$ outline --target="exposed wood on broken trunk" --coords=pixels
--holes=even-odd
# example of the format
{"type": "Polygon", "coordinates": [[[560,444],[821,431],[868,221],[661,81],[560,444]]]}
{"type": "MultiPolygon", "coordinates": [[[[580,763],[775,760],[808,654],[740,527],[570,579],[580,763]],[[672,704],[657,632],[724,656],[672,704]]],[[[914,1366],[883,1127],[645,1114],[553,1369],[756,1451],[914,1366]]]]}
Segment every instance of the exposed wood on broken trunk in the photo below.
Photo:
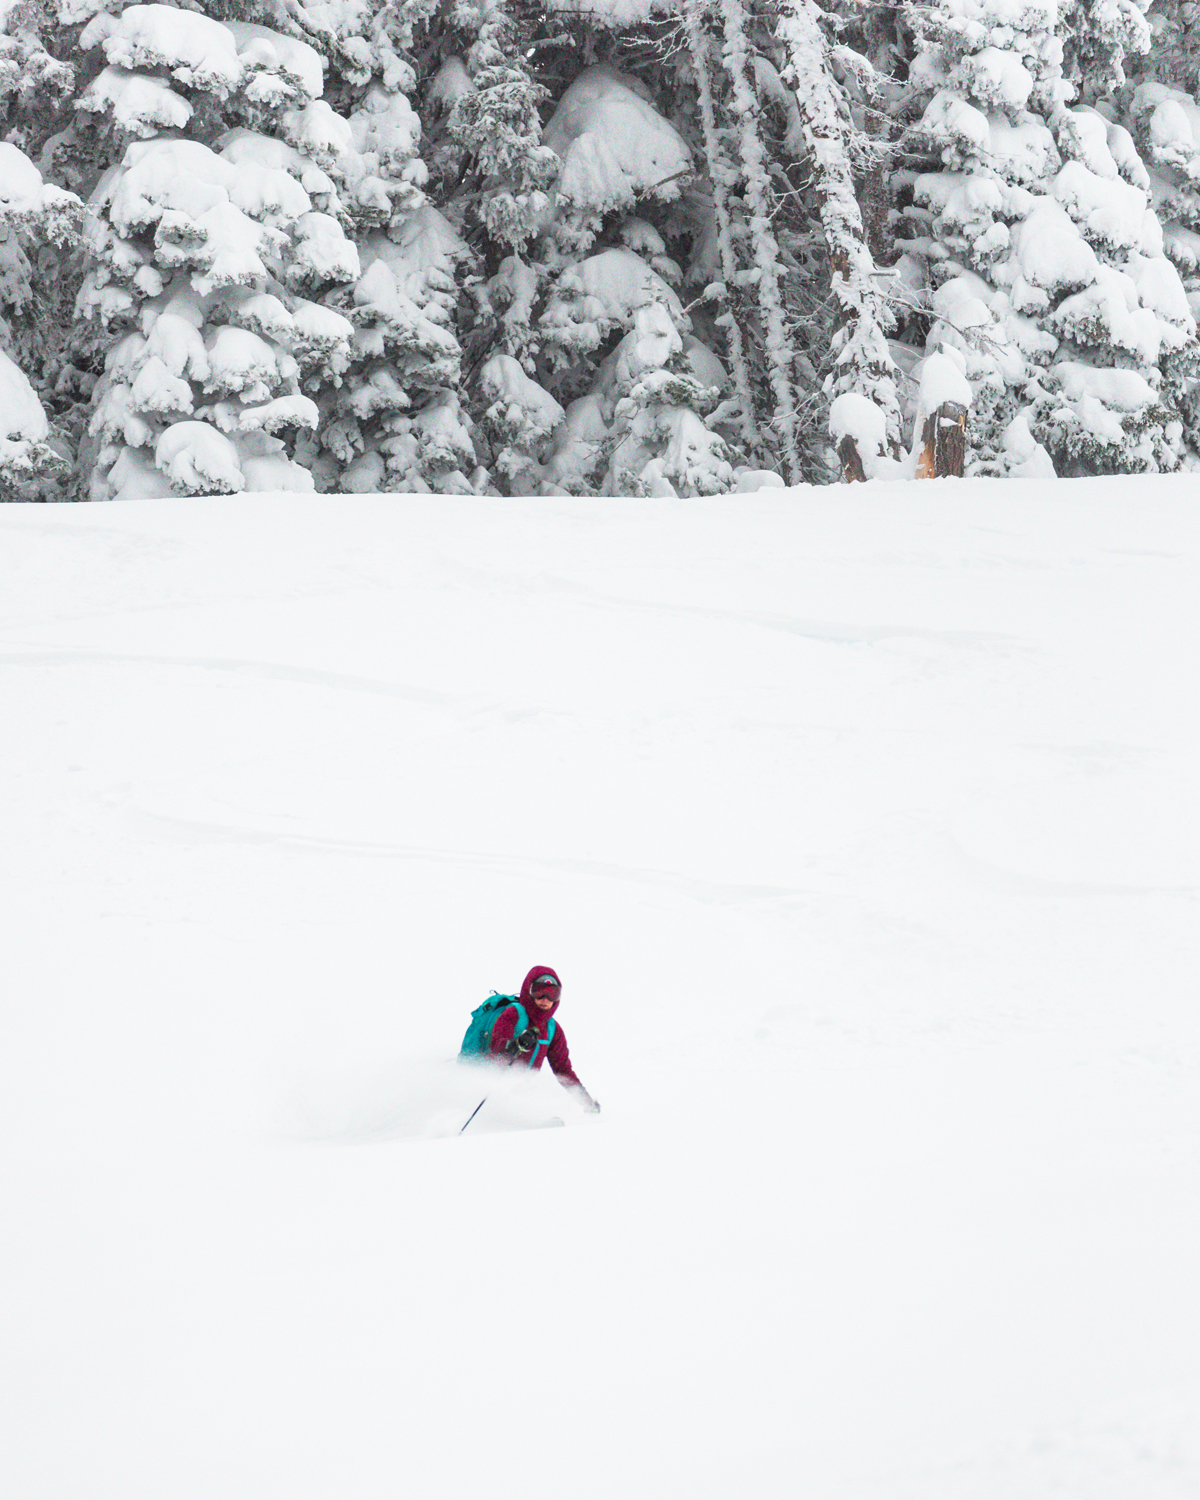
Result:
{"type": "Polygon", "coordinates": [[[922,433],[922,445],[916,468],[916,478],[941,477],[963,477],[966,449],[966,407],[955,402],[945,402],[927,418],[922,433]]]}
{"type": "Polygon", "coordinates": [[[853,437],[848,433],[842,437],[837,450],[841,466],[842,478],[844,482],[865,482],[864,466],[853,437]]]}

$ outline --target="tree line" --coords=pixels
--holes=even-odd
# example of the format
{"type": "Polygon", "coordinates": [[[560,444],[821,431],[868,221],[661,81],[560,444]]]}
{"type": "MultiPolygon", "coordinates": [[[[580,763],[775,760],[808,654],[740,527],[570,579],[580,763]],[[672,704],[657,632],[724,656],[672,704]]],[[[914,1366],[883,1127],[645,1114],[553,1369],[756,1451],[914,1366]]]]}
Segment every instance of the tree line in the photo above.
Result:
{"type": "Polygon", "coordinates": [[[20,0],[0,21],[0,496],[7,499],[107,499],[265,490],[702,495],[763,485],[959,472],[1024,476],[1156,472],[1195,467],[1200,457],[1200,47],[1191,0],[946,0],[898,5],[814,0],[224,0],[202,5],[20,0]]]}

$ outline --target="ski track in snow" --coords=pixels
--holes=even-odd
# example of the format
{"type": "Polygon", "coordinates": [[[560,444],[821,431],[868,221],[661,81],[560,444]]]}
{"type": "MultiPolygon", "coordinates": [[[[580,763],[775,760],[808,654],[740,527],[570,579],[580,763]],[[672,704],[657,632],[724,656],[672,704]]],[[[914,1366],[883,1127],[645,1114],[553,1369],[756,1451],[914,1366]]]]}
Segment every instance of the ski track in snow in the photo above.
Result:
{"type": "Polygon", "coordinates": [[[25,1500],[299,1500],[379,1496],[724,1495],[851,1500],[1177,1500],[1200,1493],[1200,1010],[1200,697],[1195,690],[1200,518],[1190,480],[868,486],[683,502],[271,496],[89,507],[0,507],[1,925],[7,1019],[0,1088],[5,1440],[0,1489],[25,1500]],[[549,1076],[492,1079],[451,1059],[472,1007],[539,959],[566,976],[562,1020],[578,1070],[605,1110],[584,1118],[549,1076]],[[496,1389],[548,1393],[534,1461],[502,1459],[475,1421],[496,1389]]]}

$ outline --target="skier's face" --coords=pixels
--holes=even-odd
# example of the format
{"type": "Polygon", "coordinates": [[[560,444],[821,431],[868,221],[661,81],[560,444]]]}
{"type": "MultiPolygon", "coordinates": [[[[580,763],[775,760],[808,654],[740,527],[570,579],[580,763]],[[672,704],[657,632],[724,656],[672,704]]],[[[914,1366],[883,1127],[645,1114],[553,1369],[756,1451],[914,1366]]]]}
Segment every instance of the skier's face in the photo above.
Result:
{"type": "Polygon", "coordinates": [[[533,1000],[535,1005],[544,1012],[552,1009],[560,993],[557,988],[536,990],[533,994],[533,1000]]]}

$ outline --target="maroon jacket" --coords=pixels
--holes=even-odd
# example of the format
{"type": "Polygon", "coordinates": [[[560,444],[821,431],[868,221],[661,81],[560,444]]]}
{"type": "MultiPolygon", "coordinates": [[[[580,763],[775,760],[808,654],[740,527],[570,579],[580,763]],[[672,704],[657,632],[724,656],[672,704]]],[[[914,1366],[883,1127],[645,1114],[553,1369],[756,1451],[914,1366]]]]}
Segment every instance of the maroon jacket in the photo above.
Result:
{"type": "MultiPolygon", "coordinates": [[[[561,1025],[556,1022],[554,1038],[548,1047],[537,1047],[527,1064],[539,1069],[547,1056],[552,1070],[564,1086],[586,1091],[572,1068],[566,1038],[561,1025]]],[[[554,973],[548,966],[540,965],[530,970],[522,984],[520,999],[529,1019],[529,1024],[544,1042],[548,1034],[548,1024],[560,1004],[557,998],[552,1009],[543,1012],[535,1003],[530,992],[531,982],[536,976],[554,973]]],[[[519,1014],[515,1006],[510,1005],[499,1013],[493,1025],[490,1048],[497,1061],[514,1062],[520,1059],[508,1056],[505,1049],[516,1030],[519,1014]]]]}

